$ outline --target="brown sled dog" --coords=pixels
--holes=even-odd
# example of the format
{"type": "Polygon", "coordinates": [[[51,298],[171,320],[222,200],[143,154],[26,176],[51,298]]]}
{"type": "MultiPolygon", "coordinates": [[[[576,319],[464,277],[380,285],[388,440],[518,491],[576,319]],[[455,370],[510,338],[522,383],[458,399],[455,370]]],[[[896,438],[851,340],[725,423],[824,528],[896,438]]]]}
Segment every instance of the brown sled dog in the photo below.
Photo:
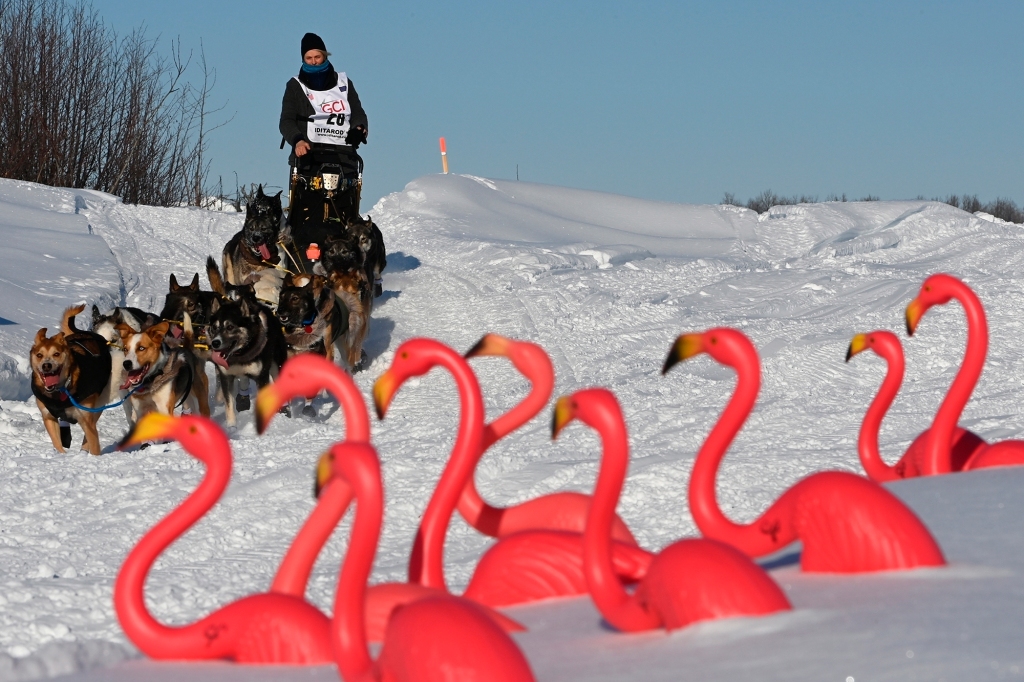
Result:
{"type": "Polygon", "coordinates": [[[363,369],[365,354],[361,348],[368,334],[373,302],[373,283],[368,272],[365,253],[361,249],[358,235],[349,233],[342,236],[328,238],[322,251],[319,265],[323,268],[328,282],[335,295],[348,309],[348,328],[343,341],[345,365],[353,372],[363,369]]]}
{"type": "Polygon", "coordinates": [[[48,338],[46,327],[38,331],[30,352],[30,361],[32,369],[32,389],[47,432],[56,450],[63,453],[70,442],[63,442],[59,420],[80,424],[85,435],[82,447],[93,455],[100,455],[100,448],[97,425],[101,412],[91,412],[77,408],[72,402],[72,398],[81,406],[94,409],[105,405],[110,394],[111,354],[105,338],[91,332],[77,330],[72,319],[84,310],[84,304],[64,310],[60,332],[48,338]]]}
{"type": "Polygon", "coordinates": [[[289,358],[303,352],[315,352],[333,361],[336,352],[342,352],[340,345],[348,328],[348,310],[335,296],[324,277],[317,275],[293,275],[289,273],[285,278],[280,295],[277,316],[283,328],[289,358]]]}
{"type": "Polygon", "coordinates": [[[124,350],[125,380],[119,389],[132,392],[130,398],[137,419],[150,412],[171,415],[179,404],[190,401],[190,409],[206,417],[210,416],[208,393],[209,385],[202,361],[198,359],[193,350],[193,330],[189,316],[186,312],[182,321],[183,332],[181,342],[172,346],[166,342],[170,324],[165,320],[138,333],[126,324],[118,325],[124,350]]]}

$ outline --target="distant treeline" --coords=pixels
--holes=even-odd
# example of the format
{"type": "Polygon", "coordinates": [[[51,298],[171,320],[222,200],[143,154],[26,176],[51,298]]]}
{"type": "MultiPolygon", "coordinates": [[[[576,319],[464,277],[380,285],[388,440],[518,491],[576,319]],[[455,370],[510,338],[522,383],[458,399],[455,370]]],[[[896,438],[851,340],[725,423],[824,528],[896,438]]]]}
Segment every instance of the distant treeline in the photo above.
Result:
{"type": "Polygon", "coordinates": [[[147,39],[142,28],[122,37],[106,26],[91,5],[60,0],[0,0],[0,150],[0,176],[58,186],[95,189],[121,196],[125,202],[165,206],[198,204],[203,200],[209,165],[205,150],[209,132],[209,98],[215,76],[201,54],[196,60],[198,86],[184,79],[193,55],[182,56],[179,45],[173,45],[169,57],[158,55],[155,41],[147,39]]]}
{"type": "MultiPolygon", "coordinates": [[[[942,202],[971,213],[980,211],[988,213],[999,219],[1014,223],[1024,223],[1024,211],[1011,200],[1002,198],[983,204],[976,195],[950,195],[946,197],[934,197],[930,200],[942,202]]],[[[745,202],[738,200],[732,193],[726,192],[720,203],[748,208],[760,214],[768,210],[773,206],[792,205],[803,203],[820,203],[817,196],[796,195],[789,197],[778,195],[770,190],[765,190],[759,195],[745,202]]],[[[848,202],[846,194],[839,195],[831,194],[824,199],[825,202],[848,202]]],[[[879,197],[870,194],[859,199],[851,199],[851,201],[878,201],[879,197]]],[[[929,200],[923,195],[918,195],[915,200],[929,200]]]]}

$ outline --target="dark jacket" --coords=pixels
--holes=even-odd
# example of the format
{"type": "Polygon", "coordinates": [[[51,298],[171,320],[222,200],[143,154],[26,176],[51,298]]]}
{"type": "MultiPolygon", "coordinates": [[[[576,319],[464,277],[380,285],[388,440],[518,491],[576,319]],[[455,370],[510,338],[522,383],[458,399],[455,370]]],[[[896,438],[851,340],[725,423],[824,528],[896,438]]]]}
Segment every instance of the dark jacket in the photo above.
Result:
{"type": "MultiPolygon", "coordinates": [[[[315,113],[312,105],[307,98],[302,86],[292,77],[287,83],[282,103],[279,129],[283,137],[293,148],[289,161],[294,164],[294,145],[301,140],[306,140],[307,122],[315,113]]],[[[350,127],[362,126],[368,128],[367,116],[361,105],[358,95],[351,80],[349,80],[347,96],[350,109],[350,127]]],[[[336,148],[339,154],[355,156],[356,147],[345,145],[327,145],[336,148]]],[[[333,78],[329,79],[326,89],[331,89],[337,85],[337,75],[333,73],[333,78]]]]}

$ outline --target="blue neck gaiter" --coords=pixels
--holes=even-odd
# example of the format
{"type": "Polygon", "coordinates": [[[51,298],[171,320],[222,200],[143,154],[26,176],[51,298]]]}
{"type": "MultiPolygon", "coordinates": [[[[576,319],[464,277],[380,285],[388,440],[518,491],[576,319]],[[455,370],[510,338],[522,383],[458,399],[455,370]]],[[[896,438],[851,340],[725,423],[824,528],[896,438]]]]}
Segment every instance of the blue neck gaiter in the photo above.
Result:
{"type": "Polygon", "coordinates": [[[299,76],[299,80],[314,90],[321,91],[329,89],[335,86],[337,82],[336,72],[330,62],[326,60],[321,65],[310,65],[306,63],[302,64],[299,76]]]}

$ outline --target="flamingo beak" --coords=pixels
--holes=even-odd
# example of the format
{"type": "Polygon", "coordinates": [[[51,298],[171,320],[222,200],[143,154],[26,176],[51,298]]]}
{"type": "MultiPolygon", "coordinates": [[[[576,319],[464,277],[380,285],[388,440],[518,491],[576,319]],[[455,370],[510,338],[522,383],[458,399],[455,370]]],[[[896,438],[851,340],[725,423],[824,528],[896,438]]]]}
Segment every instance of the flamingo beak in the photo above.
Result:
{"type": "Polygon", "coordinates": [[[134,427],[117,446],[117,450],[124,450],[148,441],[172,439],[180,418],[153,412],[145,415],[138,421],[134,427]]]}
{"type": "Polygon", "coordinates": [[[334,475],[333,472],[334,454],[330,449],[327,452],[323,453],[317,461],[314,488],[314,495],[317,499],[323,490],[332,479],[334,475]]]}
{"type": "Polygon", "coordinates": [[[571,396],[563,396],[557,400],[553,413],[552,424],[552,440],[556,439],[563,428],[575,419],[575,410],[571,396]]]}
{"type": "Polygon", "coordinates": [[[489,333],[483,336],[471,349],[464,354],[464,358],[469,359],[474,357],[487,356],[494,356],[507,357],[510,351],[510,347],[513,342],[512,340],[497,334],[489,333]]]}
{"type": "Polygon", "coordinates": [[[907,307],[905,312],[906,324],[906,329],[909,336],[913,336],[916,330],[918,324],[925,311],[925,306],[921,303],[920,298],[915,298],[907,307]]]}
{"type": "Polygon", "coordinates": [[[867,348],[867,342],[868,338],[866,334],[858,334],[854,336],[849,345],[845,360],[847,363],[853,357],[867,348]]]}
{"type": "Polygon", "coordinates": [[[663,375],[667,373],[674,365],[704,352],[703,342],[703,338],[702,334],[694,333],[684,334],[679,336],[673,345],[664,363],[662,370],[663,375]]]}
{"type": "Polygon", "coordinates": [[[257,433],[262,435],[268,427],[274,416],[288,400],[279,388],[276,383],[269,384],[259,390],[256,400],[255,418],[257,433]]]}
{"type": "Polygon", "coordinates": [[[397,379],[390,371],[384,372],[373,385],[373,396],[376,413],[379,420],[383,420],[390,403],[398,389],[400,385],[397,379]]]}

